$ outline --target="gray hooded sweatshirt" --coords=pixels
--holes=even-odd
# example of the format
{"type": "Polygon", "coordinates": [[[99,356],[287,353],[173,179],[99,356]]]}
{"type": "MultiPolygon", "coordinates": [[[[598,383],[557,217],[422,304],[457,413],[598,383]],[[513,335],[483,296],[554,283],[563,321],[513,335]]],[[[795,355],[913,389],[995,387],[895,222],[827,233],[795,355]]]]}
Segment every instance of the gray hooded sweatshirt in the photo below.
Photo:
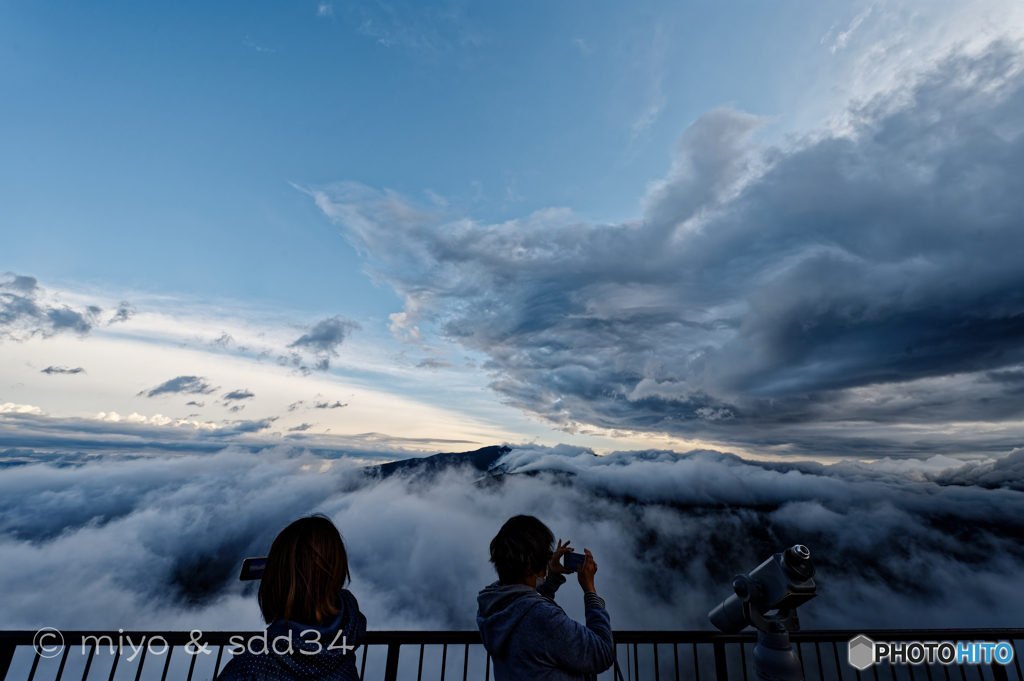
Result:
{"type": "Polygon", "coordinates": [[[497,581],[479,592],[477,621],[484,646],[493,658],[496,681],[589,681],[612,666],[614,659],[614,646],[609,617],[602,599],[594,593],[585,593],[586,626],[574,621],[554,601],[555,590],[566,580],[561,574],[549,573],[546,582],[536,590],[526,585],[501,585],[497,581]]]}

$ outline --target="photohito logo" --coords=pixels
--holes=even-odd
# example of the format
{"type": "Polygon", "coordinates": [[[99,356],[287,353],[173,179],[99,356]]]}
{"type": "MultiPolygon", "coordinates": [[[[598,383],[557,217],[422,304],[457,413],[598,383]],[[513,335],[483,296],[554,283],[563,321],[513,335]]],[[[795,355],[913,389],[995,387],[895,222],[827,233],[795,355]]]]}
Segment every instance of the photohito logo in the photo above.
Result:
{"type": "Polygon", "coordinates": [[[967,642],[935,641],[923,642],[917,641],[875,642],[863,635],[859,635],[848,642],[848,660],[851,666],[859,670],[863,670],[872,665],[887,661],[891,664],[916,664],[937,662],[944,665],[957,664],[1009,664],[1014,659],[1014,648],[1009,642],[967,642]]]}
{"type": "Polygon", "coordinates": [[[60,654],[64,648],[64,638],[60,631],[52,627],[44,627],[36,632],[33,638],[33,646],[37,654],[43,658],[51,658],[60,654]]]}

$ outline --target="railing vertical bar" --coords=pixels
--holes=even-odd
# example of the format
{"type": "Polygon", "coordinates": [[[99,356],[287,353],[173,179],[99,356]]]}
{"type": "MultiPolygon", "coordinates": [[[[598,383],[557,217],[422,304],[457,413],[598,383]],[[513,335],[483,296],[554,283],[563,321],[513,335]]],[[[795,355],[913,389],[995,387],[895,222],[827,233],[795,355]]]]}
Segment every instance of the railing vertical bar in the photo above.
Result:
{"type": "Polygon", "coordinates": [[[425,645],[421,643],[420,647],[419,660],[417,677],[417,681],[422,681],[422,671],[423,667],[424,651],[425,645]]]}
{"type": "Polygon", "coordinates": [[[895,667],[891,660],[890,661],[889,663],[890,673],[892,681],[898,681],[895,672],[895,667]]]}
{"type": "Polygon", "coordinates": [[[55,679],[55,681],[61,681],[62,676],[71,647],[70,645],[66,645],[62,657],[55,679]]]}
{"type": "Polygon", "coordinates": [[[365,673],[365,668],[368,654],[368,650],[369,646],[365,645],[362,648],[362,656],[360,674],[360,681],[363,681],[365,673]]]}
{"type": "Polygon", "coordinates": [[[660,681],[660,673],[658,653],[658,644],[654,642],[653,646],[654,654],[654,675],[655,681],[660,681]]]}
{"type": "Polygon", "coordinates": [[[997,681],[1009,681],[1006,666],[996,663],[994,659],[990,667],[993,677],[997,681]]]}
{"type": "Polygon", "coordinates": [[[489,676],[491,661],[491,657],[489,653],[486,654],[485,669],[485,681],[489,681],[489,676]]]}
{"type": "MultiPolygon", "coordinates": [[[[117,666],[122,654],[121,648],[119,645],[113,661],[110,673],[108,677],[108,681],[113,681],[116,671],[117,666]]],[[[191,681],[191,676],[190,674],[188,681],[191,681]]]]}
{"type": "Polygon", "coordinates": [[[1014,639],[1010,638],[1009,640],[1010,644],[1014,651],[1014,661],[1018,677],[1018,681],[1024,681],[1024,676],[1022,676],[1020,663],[1019,662],[1019,658],[1017,654],[1017,647],[1014,642],[1014,639]]]}
{"type": "Polygon", "coordinates": [[[948,669],[948,665],[942,665],[943,670],[945,675],[945,681],[951,681],[951,678],[948,669]]]}
{"type": "Polygon", "coordinates": [[[713,647],[715,666],[716,681],[728,681],[728,676],[725,657],[724,643],[717,641],[713,643],[713,647]]]}
{"type": "MultiPolygon", "coordinates": [[[[142,653],[135,678],[135,681],[139,681],[141,675],[147,652],[147,648],[143,637],[142,646],[142,653]]],[[[59,681],[59,675],[58,678],[56,681],[59,681]]]]}
{"type": "MultiPolygon", "coordinates": [[[[745,643],[739,642],[740,650],[741,662],[743,681],[747,681],[747,671],[745,655],[745,643]]],[[[823,674],[821,681],[824,681],[823,674]]]]}
{"type": "Polygon", "coordinates": [[[825,681],[824,678],[823,667],[821,657],[820,646],[818,641],[815,641],[814,644],[815,648],[815,652],[817,660],[817,664],[819,675],[819,681],[825,681]]]}
{"type": "Polygon", "coordinates": [[[957,665],[959,669],[962,681],[968,681],[965,669],[963,665],[964,664],[958,663],[958,665],[957,665]]]}
{"type": "Polygon", "coordinates": [[[0,681],[5,679],[14,655],[18,646],[13,643],[2,642],[0,645],[0,681]]]}
{"type": "Polygon", "coordinates": [[[929,663],[925,662],[924,666],[926,671],[927,681],[933,681],[929,663]]]}
{"type": "MultiPolygon", "coordinates": [[[[880,681],[878,674],[878,665],[874,664],[871,666],[874,678],[874,681],[880,681]]],[[[948,678],[947,676],[947,681],[951,681],[948,678]]]]}
{"type": "Polygon", "coordinates": [[[675,681],[679,681],[679,673],[678,650],[678,643],[673,643],[673,653],[674,663],[675,677],[675,681]]]}
{"type": "Polygon", "coordinates": [[[463,681],[467,681],[468,675],[468,667],[469,647],[469,643],[465,644],[464,664],[463,681]]]}
{"type": "MultiPolygon", "coordinates": [[[[219,674],[222,658],[225,645],[220,645],[218,651],[218,655],[215,664],[215,668],[213,676],[210,678],[216,679],[219,674]]],[[[140,681],[137,677],[135,681],[140,681]]]]}
{"type": "MultiPolygon", "coordinates": [[[[173,646],[168,645],[167,650],[167,660],[166,658],[161,678],[161,681],[166,681],[166,678],[171,658],[173,651],[173,646]]],[[[85,677],[83,675],[83,681],[85,681],[85,677]]]]}
{"type": "Polygon", "coordinates": [[[855,669],[855,674],[857,681],[862,681],[861,676],[861,670],[857,669],[855,669]]]}
{"type": "Polygon", "coordinates": [[[35,655],[27,681],[33,681],[34,676],[36,672],[39,661],[41,658],[39,651],[34,648],[35,655]]]}
{"type": "Polygon", "coordinates": [[[699,665],[697,651],[697,647],[696,643],[692,643],[692,648],[694,663],[695,677],[695,681],[700,681],[699,665]]]}
{"type": "MultiPolygon", "coordinates": [[[[190,664],[188,675],[186,681],[192,681],[194,670],[195,664],[199,653],[198,644],[195,644],[196,648],[195,654],[190,656],[192,657],[190,664]]],[[[188,652],[186,643],[185,649],[186,653],[188,652]]],[[[111,679],[108,681],[112,681],[113,676],[111,674],[111,679]]]]}
{"type": "Polygon", "coordinates": [[[907,664],[908,669],[910,678],[910,681],[916,681],[916,680],[914,673],[914,669],[913,669],[915,665],[911,664],[907,664]]]}
{"type": "MultiPolygon", "coordinates": [[[[834,658],[836,666],[837,674],[838,681],[842,681],[842,675],[838,650],[836,642],[832,641],[832,645],[834,654],[834,658]]],[[[877,677],[875,681],[878,681],[877,677]]]]}
{"type": "Polygon", "coordinates": [[[82,681],[86,681],[88,676],[98,643],[98,640],[90,649],[85,667],[83,672],[82,681]]]}
{"type": "Polygon", "coordinates": [[[391,642],[387,644],[387,654],[384,681],[397,681],[398,666],[400,654],[401,642],[391,642]]]}
{"type": "Polygon", "coordinates": [[[442,657],[441,675],[440,680],[444,681],[445,677],[446,667],[446,661],[448,644],[443,644],[442,657]]]}
{"type": "Polygon", "coordinates": [[[640,675],[639,676],[638,653],[638,644],[634,642],[633,647],[634,675],[635,678],[639,681],[640,675]]]}

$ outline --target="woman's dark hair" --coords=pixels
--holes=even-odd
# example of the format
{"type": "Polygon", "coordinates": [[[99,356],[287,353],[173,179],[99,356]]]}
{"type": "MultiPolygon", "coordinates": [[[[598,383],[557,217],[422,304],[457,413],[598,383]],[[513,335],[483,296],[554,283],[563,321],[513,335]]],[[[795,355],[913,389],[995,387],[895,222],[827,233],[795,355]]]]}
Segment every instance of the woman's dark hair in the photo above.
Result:
{"type": "Polygon", "coordinates": [[[501,528],[490,544],[490,560],[496,569],[501,584],[512,584],[518,582],[529,572],[539,572],[546,567],[553,553],[554,536],[549,528],[534,516],[519,515],[509,519],[501,528]]]}
{"type": "Polygon", "coordinates": [[[258,593],[258,602],[265,621],[269,624],[274,621],[283,620],[316,625],[339,613],[339,595],[349,578],[347,555],[342,537],[332,521],[325,516],[318,514],[296,520],[278,534],[271,547],[258,593]]]}

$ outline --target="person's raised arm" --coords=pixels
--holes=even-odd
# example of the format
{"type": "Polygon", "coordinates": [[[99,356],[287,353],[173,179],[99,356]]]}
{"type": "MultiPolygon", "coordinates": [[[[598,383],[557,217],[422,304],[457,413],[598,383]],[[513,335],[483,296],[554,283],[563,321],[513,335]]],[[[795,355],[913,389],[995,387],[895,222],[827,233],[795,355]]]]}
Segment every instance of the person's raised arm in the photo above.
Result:
{"type": "Polygon", "coordinates": [[[594,584],[594,578],[597,571],[597,564],[589,550],[585,549],[586,559],[579,569],[578,580],[584,591],[586,626],[582,625],[560,612],[552,617],[547,635],[559,644],[551,648],[551,655],[560,667],[581,673],[598,674],[610,668],[614,661],[614,642],[610,625],[610,619],[603,600],[597,595],[594,584]]]}

